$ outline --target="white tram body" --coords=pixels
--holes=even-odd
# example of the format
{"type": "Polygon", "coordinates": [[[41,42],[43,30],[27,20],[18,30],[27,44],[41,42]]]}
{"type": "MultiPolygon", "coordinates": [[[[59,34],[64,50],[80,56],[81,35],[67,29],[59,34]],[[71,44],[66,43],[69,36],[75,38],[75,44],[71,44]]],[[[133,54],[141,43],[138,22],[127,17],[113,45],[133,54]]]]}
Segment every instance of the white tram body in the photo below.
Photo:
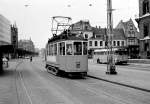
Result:
{"type": "Polygon", "coordinates": [[[84,39],[80,37],[72,36],[65,36],[65,38],[64,38],[61,36],[56,36],[56,38],[54,37],[48,41],[46,48],[46,68],[49,70],[53,71],[55,75],[56,75],[61,72],[63,72],[74,75],[81,75],[86,76],[87,74],[88,68],[88,64],[87,47],[87,40],[84,39]],[[55,70],[50,70],[53,69],[55,70]]]}
{"type": "MultiPolygon", "coordinates": [[[[127,52],[125,49],[115,48],[114,47],[113,52],[114,53],[113,57],[115,64],[125,64],[123,63],[127,64],[128,61],[128,57],[127,52]]],[[[94,62],[98,63],[107,63],[107,57],[108,53],[107,55],[108,51],[107,49],[99,49],[94,51],[94,55],[93,58],[94,62]],[[98,61],[99,58],[99,62],[98,61]]]]}

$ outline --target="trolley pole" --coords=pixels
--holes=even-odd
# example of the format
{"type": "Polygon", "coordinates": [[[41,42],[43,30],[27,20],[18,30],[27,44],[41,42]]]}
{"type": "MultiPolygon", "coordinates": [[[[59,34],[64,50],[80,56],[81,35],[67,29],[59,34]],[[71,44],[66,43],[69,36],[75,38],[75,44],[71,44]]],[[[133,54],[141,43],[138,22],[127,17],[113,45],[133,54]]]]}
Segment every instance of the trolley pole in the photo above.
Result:
{"type": "Polygon", "coordinates": [[[107,42],[108,55],[107,56],[107,69],[106,74],[117,74],[115,64],[113,55],[114,55],[112,44],[113,36],[113,21],[112,10],[113,12],[112,5],[112,0],[107,0],[107,32],[108,40],[106,40],[107,42]]]}

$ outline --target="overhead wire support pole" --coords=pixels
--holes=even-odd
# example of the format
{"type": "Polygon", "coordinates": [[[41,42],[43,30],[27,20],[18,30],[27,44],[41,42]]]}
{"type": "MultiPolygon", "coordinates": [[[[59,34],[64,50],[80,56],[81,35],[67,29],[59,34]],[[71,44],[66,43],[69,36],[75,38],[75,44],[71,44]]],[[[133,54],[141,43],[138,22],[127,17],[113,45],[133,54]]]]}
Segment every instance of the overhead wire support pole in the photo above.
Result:
{"type": "Polygon", "coordinates": [[[107,0],[107,33],[108,39],[106,40],[108,44],[107,43],[108,47],[107,45],[108,52],[107,55],[108,53],[107,58],[107,69],[106,74],[117,74],[114,60],[114,54],[112,45],[113,37],[113,21],[112,10],[113,12],[112,5],[112,0],[107,0]]]}

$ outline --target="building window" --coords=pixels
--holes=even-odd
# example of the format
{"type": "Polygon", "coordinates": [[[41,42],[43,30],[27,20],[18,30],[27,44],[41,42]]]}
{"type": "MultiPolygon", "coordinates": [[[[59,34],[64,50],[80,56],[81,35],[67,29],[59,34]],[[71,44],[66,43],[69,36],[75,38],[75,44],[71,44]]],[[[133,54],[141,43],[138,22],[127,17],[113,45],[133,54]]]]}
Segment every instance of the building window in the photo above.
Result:
{"type": "Polygon", "coordinates": [[[89,46],[92,46],[92,41],[89,41],[89,46]]]}
{"type": "Polygon", "coordinates": [[[117,41],[117,46],[120,46],[120,41],[117,41]]]}
{"type": "Polygon", "coordinates": [[[149,32],[149,24],[144,24],[144,28],[143,33],[144,33],[144,37],[148,36],[149,32]]]}
{"type": "Polygon", "coordinates": [[[97,41],[95,41],[95,46],[98,46],[97,41]]]}
{"type": "Polygon", "coordinates": [[[105,41],[105,45],[107,48],[108,44],[108,41],[105,41]]]}
{"type": "Polygon", "coordinates": [[[134,30],[134,28],[132,24],[130,24],[129,27],[130,30],[134,30]]]}
{"type": "Polygon", "coordinates": [[[116,46],[116,41],[113,41],[113,46],[116,46]]]}
{"type": "Polygon", "coordinates": [[[88,34],[85,34],[85,39],[88,39],[88,34]]]}
{"type": "Polygon", "coordinates": [[[144,0],[143,5],[143,15],[147,13],[149,13],[149,1],[148,0],[144,0]]]}
{"type": "Polygon", "coordinates": [[[85,30],[88,30],[88,26],[85,26],[85,30]]]}
{"type": "Polygon", "coordinates": [[[103,41],[100,41],[100,46],[103,46],[103,41]]]}
{"type": "Polygon", "coordinates": [[[128,39],[128,45],[135,45],[135,40],[134,39],[130,39],[129,41],[128,39]]]}
{"type": "Polygon", "coordinates": [[[122,41],[122,46],[125,46],[124,41],[122,41]]]}
{"type": "Polygon", "coordinates": [[[149,44],[147,43],[145,43],[144,46],[144,51],[148,51],[149,44]]]}

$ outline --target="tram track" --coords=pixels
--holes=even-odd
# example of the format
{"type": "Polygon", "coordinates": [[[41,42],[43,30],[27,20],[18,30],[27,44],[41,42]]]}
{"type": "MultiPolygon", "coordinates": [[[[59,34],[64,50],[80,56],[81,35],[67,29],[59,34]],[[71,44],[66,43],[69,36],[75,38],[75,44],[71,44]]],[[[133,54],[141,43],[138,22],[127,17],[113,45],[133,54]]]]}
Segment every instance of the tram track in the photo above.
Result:
{"type": "MultiPolygon", "coordinates": [[[[128,99],[128,97],[125,99],[123,99],[124,97],[122,98],[114,96],[110,93],[109,94],[109,90],[108,93],[106,89],[104,90],[100,90],[100,91],[91,84],[90,86],[87,82],[84,81],[80,82],[81,81],[77,79],[77,81],[75,78],[75,80],[69,79],[69,80],[66,81],[69,83],[70,83],[70,81],[71,80],[71,84],[72,83],[75,83],[72,85],[77,86],[80,88],[85,88],[85,90],[92,93],[100,98],[100,97],[104,95],[110,99],[114,102],[116,102],[118,104],[133,104],[133,102],[138,102],[135,100],[132,101],[130,98],[131,102],[127,100],[125,100],[128,99]]],[[[114,86],[118,85],[124,87],[128,87],[126,88],[130,90],[128,91],[133,90],[136,92],[142,93],[149,92],[150,92],[149,89],[147,92],[147,89],[143,89],[131,86],[125,84],[121,84],[117,82],[118,83],[104,79],[94,78],[93,76],[89,76],[88,74],[87,78],[88,78],[101,81],[105,82],[109,82],[110,84],[114,84],[114,86]],[[143,91],[145,92],[140,92],[143,91]]],[[[48,75],[49,78],[55,80],[56,80],[52,74],[48,75]]],[[[136,96],[136,94],[132,94],[135,96],[136,96]]],[[[98,81],[93,81],[96,82],[98,81]]]]}
{"type": "MultiPolygon", "coordinates": [[[[64,95],[61,96],[64,98],[64,101],[66,99],[66,102],[71,102],[66,104],[84,104],[84,103],[82,103],[81,101],[78,101],[78,99],[75,98],[76,98],[69,94],[71,94],[65,91],[63,91],[63,88],[59,87],[60,85],[56,83],[54,83],[54,82],[57,82],[60,83],[55,77],[59,77],[59,76],[57,76],[51,73],[48,73],[47,70],[44,68],[46,72],[47,76],[44,77],[44,78],[53,79],[54,80],[54,82],[50,82],[50,83],[53,83],[54,85],[58,86],[58,87],[56,87],[59,91],[63,91],[63,93],[64,95]],[[67,99],[66,96],[69,96],[70,99],[67,99]]],[[[37,67],[36,65],[32,65],[32,67],[33,67],[37,69],[41,72],[41,68],[37,67]]],[[[39,75],[42,77],[43,75],[41,73],[39,75]]],[[[43,67],[43,66],[39,65],[40,66],[43,67]]],[[[63,82],[60,82],[64,84],[63,82]]],[[[38,74],[39,72],[37,72],[38,74]]],[[[51,86],[51,84],[50,85],[51,86]]],[[[43,74],[44,74],[44,73],[43,74]]],[[[61,77],[60,77],[61,78],[61,77]]],[[[49,81],[48,81],[49,82],[49,81]]]]}
{"type": "MultiPolygon", "coordinates": [[[[102,93],[103,94],[108,97],[112,99],[113,101],[114,99],[117,104],[131,104],[129,103],[128,103],[122,100],[115,97],[113,97],[109,94],[105,92],[101,92],[99,95],[98,92],[94,90],[94,88],[89,87],[86,85],[77,81],[73,80],[70,81],[72,81],[77,84],[74,84],[79,87],[85,88],[86,90],[94,94],[99,96],[100,98],[102,93]],[[118,102],[119,102],[120,103],[118,103],[118,102]]],[[[49,76],[49,78],[56,80],[55,78],[49,76]]],[[[77,99],[75,100],[78,101],[78,103],[77,104],[85,104],[83,103],[79,103],[79,102],[77,99]]],[[[52,73],[51,75],[53,75],[52,73]]]]}
{"type": "Polygon", "coordinates": [[[17,100],[18,104],[22,104],[20,102],[18,90],[17,83],[17,68],[24,62],[22,61],[21,61],[18,63],[17,64],[14,71],[15,71],[15,89],[17,97],[17,100]]]}
{"type": "MultiPolygon", "coordinates": [[[[73,84],[74,82],[76,86],[84,88],[88,91],[94,94],[99,96],[100,97],[103,95],[108,96],[106,97],[111,98],[111,101],[112,99],[115,103],[116,101],[116,104],[132,104],[130,103],[129,103],[126,101],[117,97],[115,97],[108,93],[101,90],[102,91],[98,91],[98,90],[94,88],[89,86],[88,84],[77,81],[79,80],[74,80],[70,79],[72,82],[73,80],[73,84]]],[[[56,79],[50,76],[47,77],[54,79],[55,81],[56,79]]],[[[49,75],[54,75],[52,74],[51,74],[49,75]]]]}
{"type": "Polygon", "coordinates": [[[92,93],[94,93],[100,97],[102,96],[100,95],[105,95],[106,96],[110,99],[115,100],[116,104],[119,104],[117,103],[122,104],[132,104],[130,103],[129,103],[126,101],[117,97],[115,97],[108,93],[101,90],[98,90],[92,87],[85,83],[80,83],[82,82],[76,81],[74,80],[75,83],[79,86],[81,86],[85,88],[92,93]]]}
{"type": "Polygon", "coordinates": [[[29,102],[29,104],[33,104],[32,100],[29,94],[26,86],[23,79],[23,76],[21,72],[17,71],[18,67],[23,63],[23,59],[22,61],[18,63],[15,69],[16,74],[15,83],[17,96],[18,102],[18,104],[21,104],[21,101],[19,95],[19,89],[17,83],[17,77],[18,77],[21,84],[24,90],[29,102]]]}

